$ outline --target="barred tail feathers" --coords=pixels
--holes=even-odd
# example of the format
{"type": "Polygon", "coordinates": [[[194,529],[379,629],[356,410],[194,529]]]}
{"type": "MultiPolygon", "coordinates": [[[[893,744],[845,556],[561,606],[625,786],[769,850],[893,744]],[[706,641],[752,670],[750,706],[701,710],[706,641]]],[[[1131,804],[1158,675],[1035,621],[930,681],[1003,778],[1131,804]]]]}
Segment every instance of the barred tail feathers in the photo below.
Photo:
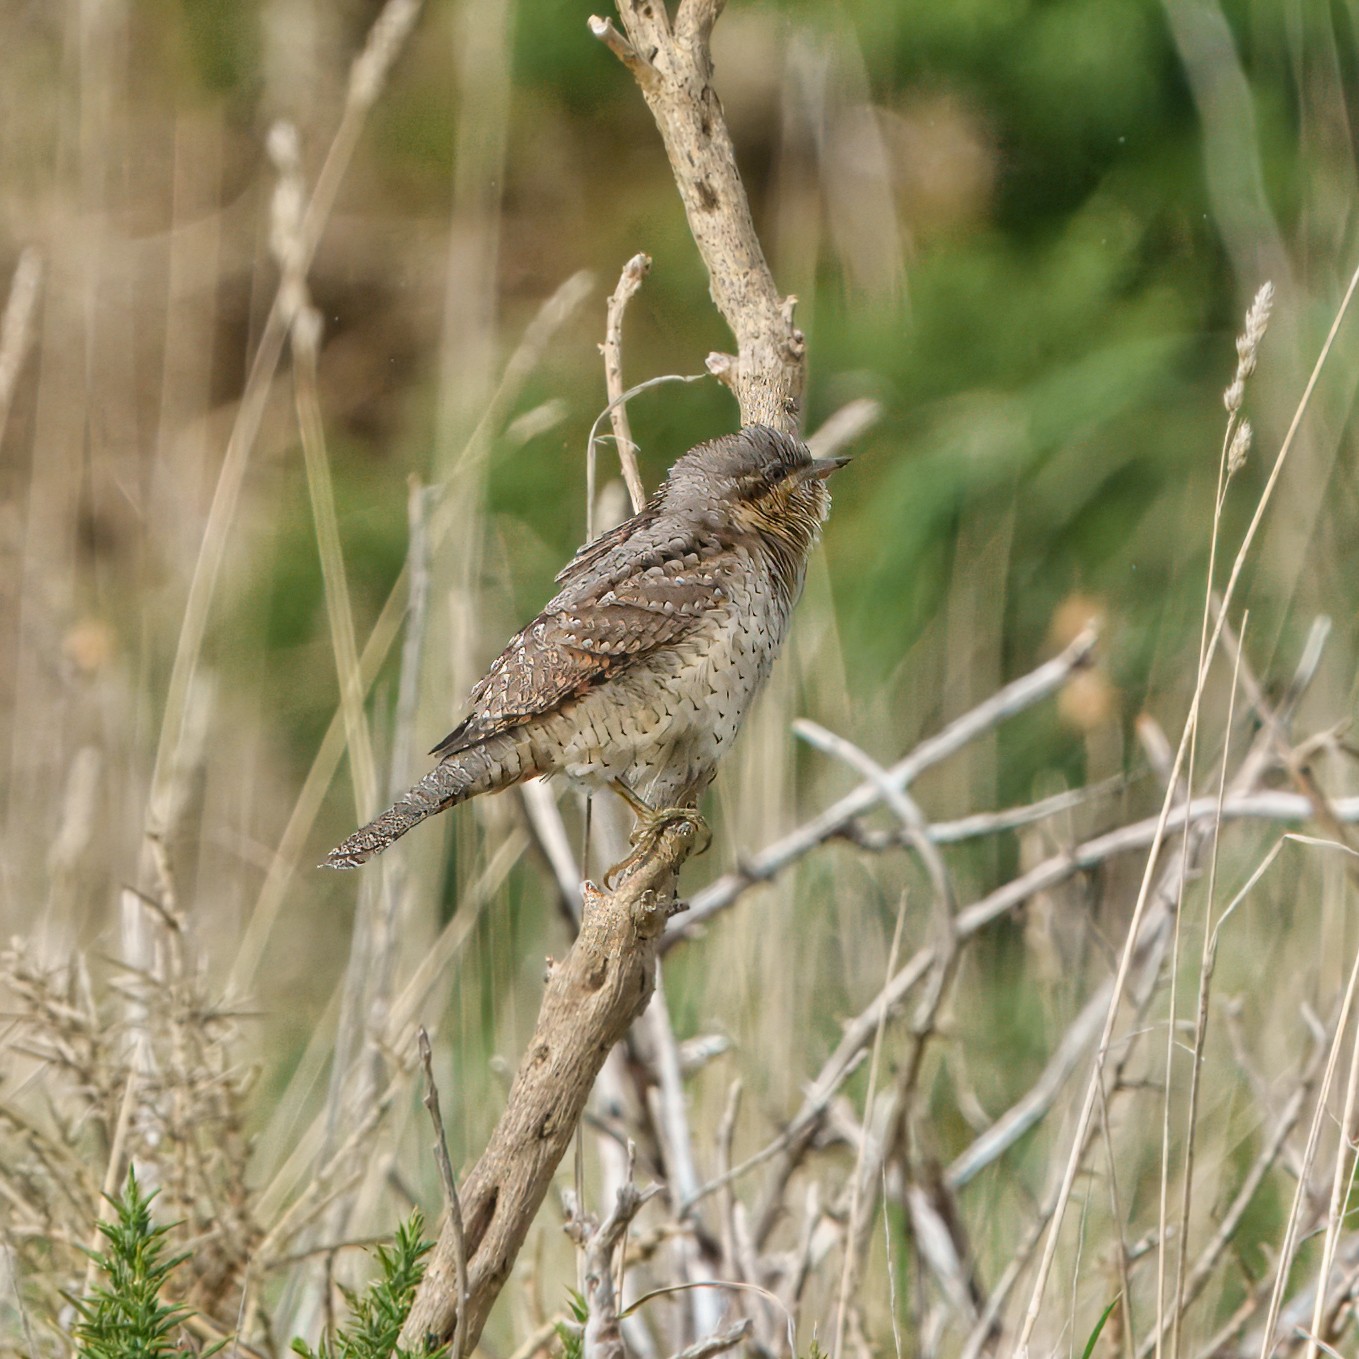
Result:
{"type": "Polygon", "coordinates": [[[492,741],[468,749],[444,760],[374,820],[353,833],[327,854],[320,867],[344,870],[356,868],[376,856],[425,819],[483,792],[493,791],[532,776],[538,771],[525,767],[514,752],[492,741]]]}

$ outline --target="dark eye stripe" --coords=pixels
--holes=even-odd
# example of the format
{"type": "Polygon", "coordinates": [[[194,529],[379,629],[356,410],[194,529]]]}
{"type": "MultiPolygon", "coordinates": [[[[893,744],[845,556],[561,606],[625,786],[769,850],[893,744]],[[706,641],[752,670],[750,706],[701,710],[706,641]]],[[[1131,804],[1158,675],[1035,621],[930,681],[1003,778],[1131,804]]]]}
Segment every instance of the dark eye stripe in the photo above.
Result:
{"type": "Polygon", "coordinates": [[[746,498],[757,499],[766,494],[798,471],[799,467],[778,462],[768,464],[759,471],[748,474],[741,481],[741,494],[746,498]]]}

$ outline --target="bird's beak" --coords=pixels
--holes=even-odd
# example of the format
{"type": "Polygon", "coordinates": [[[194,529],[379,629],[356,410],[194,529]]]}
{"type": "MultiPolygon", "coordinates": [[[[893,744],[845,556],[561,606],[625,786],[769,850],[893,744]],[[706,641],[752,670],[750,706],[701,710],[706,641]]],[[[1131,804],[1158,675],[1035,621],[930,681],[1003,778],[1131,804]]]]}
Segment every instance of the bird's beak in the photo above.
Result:
{"type": "Polygon", "coordinates": [[[820,480],[825,480],[834,472],[848,464],[852,460],[848,457],[837,457],[833,458],[814,459],[807,469],[807,475],[820,480]]]}

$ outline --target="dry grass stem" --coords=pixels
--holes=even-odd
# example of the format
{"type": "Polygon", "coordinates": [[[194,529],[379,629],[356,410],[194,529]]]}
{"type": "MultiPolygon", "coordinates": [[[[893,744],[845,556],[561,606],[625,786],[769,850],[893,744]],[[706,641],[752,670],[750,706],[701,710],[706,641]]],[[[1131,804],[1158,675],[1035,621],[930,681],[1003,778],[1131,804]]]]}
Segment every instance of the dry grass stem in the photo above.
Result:
{"type": "Polygon", "coordinates": [[[433,1071],[432,1050],[427,1031],[421,1026],[418,1030],[418,1045],[425,1082],[424,1104],[429,1114],[435,1133],[434,1153],[444,1194],[448,1225],[452,1239],[457,1311],[458,1320],[449,1349],[450,1359],[461,1359],[465,1337],[468,1293],[465,1236],[461,1207],[440,1108],[438,1090],[433,1071]]]}
{"type": "MultiPolygon", "coordinates": [[[[1179,1356],[1184,1295],[1200,1093],[1211,989],[1221,922],[1212,921],[1212,904],[1215,899],[1222,825],[1221,808],[1227,795],[1230,743],[1244,652],[1238,645],[1233,654],[1234,668],[1218,782],[1218,812],[1213,825],[1202,948],[1198,967],[1200,976],[1184,1137],[1184,1159],[1181,1182],[1171,1334],[1171,1355],[1179,1356]]],[[[1168,1047],[1166,1107],[1168,1119],[1173,1048],[1168,1047]]],[[[1172,1011],[1168,1043],[1175,1043],[1175,1017],[1172,1011]]],[[[1168,1179],[1169,1128],[1163,1131],[1167,1153],[1165,1175],[1168,1179]]],[[[1158,1309],[1158,1318],[1165,1315],[1164,1305],[1158,1309]]],[[[1247,621],[1243,617],[1242,636],[1247,621]]]]}
{"type": "MultiPolygon", "coordinates": [[[[259,340],[227,446],[190,585],[167,693],[147,812],[148,833],[157,834],[165,829],[171,781],[176,775],[191,689],[205,638],[209,612],[222,567],[249,456],[258,435],[266,403],[292,319],[291,279],[284,279],[274,299],[259,340]]],[[[350,96],[301,221],[291,277],[306,273],[380,83],[419,10],[418,0],[388,0],[370,36],[370,46],[354,65],[364,78],[351,81],[350,96]]]]}
{"type": "MultiPolygon", "coordinates": [[[[291,880],[345,747],[344,712],[341,706],[332,718],[294,805],[254,905],[232,971],[228,994],[240,994],[247,989],[247,979],[255,975],[284,903],[291,880]]],[[[485,455],[491,430],[498,428],[556,335],[583,303],[590,289],[590,275],[581,272],[570,277],[546,300],[525,329],[480,420],[455,463],[455,470],[472,466],[485,455]]],[[[358,658],[363,693],[369,692],[397,637],[410,605],[410,557],[390,592],[358,658]]],[[[445,496],[428,517],[428,552],[436,553],[457,522],[452,502],[445,496]]]]}
{"type": "MultiPolygon", "coordinates": [[[[1350,968],[1338,1016],[1332,1034],[1298,1175],[1295,1192],[1281,1243],[1261,1339],[1261,1359],[1266,1359],[1273,1350],[1286,1288],[1295,1253],[1305,1229],[1303,1219],[1311,1169],[1316,1156],[1323,1127],[1328,1120],[1327,1107],[1359,987],[1359,954],[1350,968]]],[[[1349,1137],[1351,1107],[1347,1107],[1347,1117],[1340,1127],[1337,1154],[1336,1183],[1343,1183],[1344,1153],[1349,1137]]],[[[1324,1298],[1324,1285],[1331,1263],[1323,1247],[1323,1287],[1319,1289],[1318,1308],[1324,1298]]],[[[1259,878],[1276,857],[1281,842],[1252,877],[1252,882],[1259,878]]],[[[1353,1081],[1348,1085],[1347,1106],[1352,1098],[1353,1081]]],[[[1346,846],[1333,846],[1348,854],[1355,853],[1346,846]]],[[[1309,840],[1311,844],[1320,846],[1321,842],[1309,840]]]]}
{"type": "Polygon", "coordinates": [[[1359,1035],[1352,1035],[1349,1074],[1346,1082],[1343,1113],[1337,1131],[1337,1143],[1329,1207],[1327,1211],[1321,1261],[1317,1271],[1316,1295],[1308,1341],[1307,1359],[1314,1359],[1320,1342],[1318,1336],[1327,1329],[1328,1289],[1336,1262],[1346,1210],[1353,1189],[1356,1165],[1353,1153],[1356,1102],[1359,1098],[1359,1035]]]}
{"type": "MultiPolygon", "coordinates": [[[[616,449],[634,513],[641,509],[646,498],[637,463],[637,447],[633,440],[627,415],[622,373],[622,325],[627,304],[640,288],[651,267],[651,257],[639,252],[625,264],[616,287],[608,301],[606,317],[606,338],[600,347],[604,361],[608,406],[616,449]]],[[[595,445],[591,443],[591,478],[592,483],[595,445]]],[[[589,497],[590,513],[593,513],[594,496],[589,497]]],[[[587,531],[587,538],[594,537],[593,531],[587,531]]]]}
{"type": "Polygon", "coordinates": [[[346,744],[353,771],[355,813],[360,822],[375,813],[379,794],[376,762],[364,706],[364,690],[327,452],[318,391],[317,369],[321,323],[318,311],[305,302],[296,315],[291,332],[298,420],[313,511],[331,639],[340,691],[346,744]]]}
{"type": "Polygon", "coordinates": [[[0,438],[4,434],[20,372],[31,343],[34,317],[42,278],[42,260],[37,251],[30,247],[21,252],[12,277],[3,315],[0,319],[0,438]]]}
{"type": "MultiPolygon", "coordinates": [[[[863,1200],[869,1186],[876,1186],[879,1177],[876,1172],[869,1178],[865,1175],[875,1102],[878,1092],[878,1081],[883,1039],[889,1013],[885,992],[880,1006],[870,1059],[863,1118],[864,1133],[852,1177],[852,1192],[837,1304],[835,1328],[831,1354],[836,1359],[841,1355],[847,1319],[860,1262],[859,1241],[866,1233],[864,1221],[871,1223],[872,1207],[865,1207],[863,1200]]],[[[900,902],[887,964],[887,975],[889,980],[895,973],[905,919],[907,902],[904,893],[900,902]]],[[[878,1156],[878,1164],[885,1170],[885,1158],[878,1156]]]]}
{"type": "Polygon", "coordinates": [[[1018,1359],[1028,1359],[1029,1346],[1056,1251],[1057,1237],[1079,1166],[1081,1156],[1132,959],[1133,947],[1146,906],[1154,871],[1170,813],[1174,791],[1198,719],[1209,668],[1215,656],[1223,622],[1252,544],[1294,443],[1295,437],[1359,282],[1359,270],[1354,272],[1344,295],[1235,558],[1223,595],[1223,610],[1205,648],[1177,756],[1153,841],[1116,976],[1111,1000],[1094,1067],[1078,1120],[1072,1149],[1015,1349],[1018,1359]]]}
{"type": "MultiPolygon", "coordinates": [[[[1199,688],[1203,685],[1210,657],[1209,633],[1221,522],[1227,484],[1245,462],[1251,431],[1247,421],[1234,429],[1244,394],[1244,384],[1254,370],[1259,345],[1267,325],[1273,294],[1272,284],[1266,283],[1257,293],[1247,314],[1245,330],[1237,343],[1237,371],[1225,398],[1229,415],[1219,467],[1209,551],[1207,588],[1201,614],[1198,662],[1199,688]]],[[[1160,1226],[1157,1249],[1157,1317],[1166,1313],[1166,1253],[1171,1144],[1171,1092],[1174,1067],[1181,929],[1188,855],[1182,858],[1172,945],[1160,1181],[1160,1226]]],[[[1186,797],[1192,795],[1197,764],[1198,716],[1196,706],[1192,708],[1184,734],[1188,744],[1185,772],[1186,797]]],[[[1183,741],[1168,782],[1175,783],[1184,754],[1183,741]]],[[[1176,1269],[1178,1278],[1183,1268],[1184,1243],[1181,1239],[1176,1269]]],[[[1218,629],[1226,623],[1226,609],[1218,608],[1218,629]]],[[[1178,1353],[1178,1330],[1173,1331],[1174,1353],[1178,1353]]]]}
{"type": "MultiPolygon", "coordinates": [[[[1287,1141],[1300,1121],[1309,1096],[1322,1049],[1316,1047],[1317,1060],[1305,1069],[1302,1081],[1294,1090],[1271,1130],[1269,1138],[1251,1166],[1210,1240],[1203,1248],[1188,1275],[1181,1304],[1186,1311],[1199,1297],[1215,1274],[1223,1256],[1230,1248],[1240,1229],[1242,1220],[1258,1193],[1267,1175],[1277,1162],[1287,1141]]],[[[1138,1359],[1148,1359],[1158,1344],[1157,1332],[1145,1338],[1138,1352],[1138,1359]]],[[[1167,1314],[1157,1328],[1163,1342],[1174,1319],[1167,1314]]]]}
{"type": "MultiPolygon", "coordinates": [[[[916,32],[896,14],[732,13],[718,0],[621,0],[612,23],[499,0],[383,0],[368,12],[274,0],[256,15],[88,3],[21,22],[0,147],[10,172],[0,366],[0,701],[7,750],[0,1008],[0,1351],[47,1359],[79,1349],[69,1297],[97,1283],[95,1221],[134,1164],[179,1263],[163,1296],[191,1308],[172,1344],[277,1359],[297,1335],[330,1349],[394,1224],[417,1204],[445,1210],[401,1347],[531,1359],[559,1346],[608,1359],[767,1359],[1077,1355],[1112,1297],[1099,1359],[1309,1359],[1355,1351],[1359,971],[1352,906],[1359,883],[1351,402],[1355,278],[1333,280],[1324,247],[1349,229],[1341,26],[1308,10],[1271,64],[1219,5],[1171,8],[1163,61],[1122,64],[1173,86],[1177,157],[1202,133],[1205,177],[1183,201],[1156,200],[1147,138],[1118,143],[1118,170],[1031,229],[1010,182],[1052,120],[1025,102],[1026,134],[961,71],[996,36],[916,32]],[[311,872],[322,838],[411,784],[468,688],[580,536],[572,459],[585,457],[586,538],[644,497],[631,413],[673,446],[712,436],[711,418],[808,429],[814,457],[851,452],[783,654],[705,806],[716,840],[699,860],[681,824],[611,892],[581,880],[625,853],[626,817],[610,795],[584,808],[545,778],[448,815],[355,880],[311,872]],[[648,249],[682,282],[682,241],[626,237],[683,206],[719,317],[647,291],[648,249]],[[1240,334],[1206,375],[1192,318],[1233,314],[1240,334]],[[933,85],[902,80],[916,36],[944,62],[933,85]],[[586,258],[624,265],[601,320],[586,258]],[[1307,381],[1301,338],[1317,316],[1332,323],[1307,381]],[[1298,134],[1298,172],[1279,182],[1281,119],[1298,134]],[[790,291],[819,346],[814,387],[790,291]],[[610,435],[623,476],[595,476],[610,435]]],[[[1053,24],[1007,13],[1026,80],[1053,24]]],[[[1086,5],[1079,33],[1135,39],[1086,5]]]]}

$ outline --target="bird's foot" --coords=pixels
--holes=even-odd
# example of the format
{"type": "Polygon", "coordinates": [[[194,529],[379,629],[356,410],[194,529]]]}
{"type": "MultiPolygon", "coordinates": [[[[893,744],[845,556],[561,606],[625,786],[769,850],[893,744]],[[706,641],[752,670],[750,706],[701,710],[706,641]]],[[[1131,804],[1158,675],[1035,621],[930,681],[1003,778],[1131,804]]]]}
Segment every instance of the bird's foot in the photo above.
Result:
{"type": "Polygon", "coordinates": [[[696,853],[703,853],[711,846],[712,832],[706,821],[696,808],[679,806],[656,809],[651,807],[620,779],[611,785],[633,812],[637,821],[630,835],[631,853],[604,874],[605,889],[612,890],[614,880],[653,852],[666,828],[678,822],[688,822],[694,829],[699,841],[696,853]]]}

